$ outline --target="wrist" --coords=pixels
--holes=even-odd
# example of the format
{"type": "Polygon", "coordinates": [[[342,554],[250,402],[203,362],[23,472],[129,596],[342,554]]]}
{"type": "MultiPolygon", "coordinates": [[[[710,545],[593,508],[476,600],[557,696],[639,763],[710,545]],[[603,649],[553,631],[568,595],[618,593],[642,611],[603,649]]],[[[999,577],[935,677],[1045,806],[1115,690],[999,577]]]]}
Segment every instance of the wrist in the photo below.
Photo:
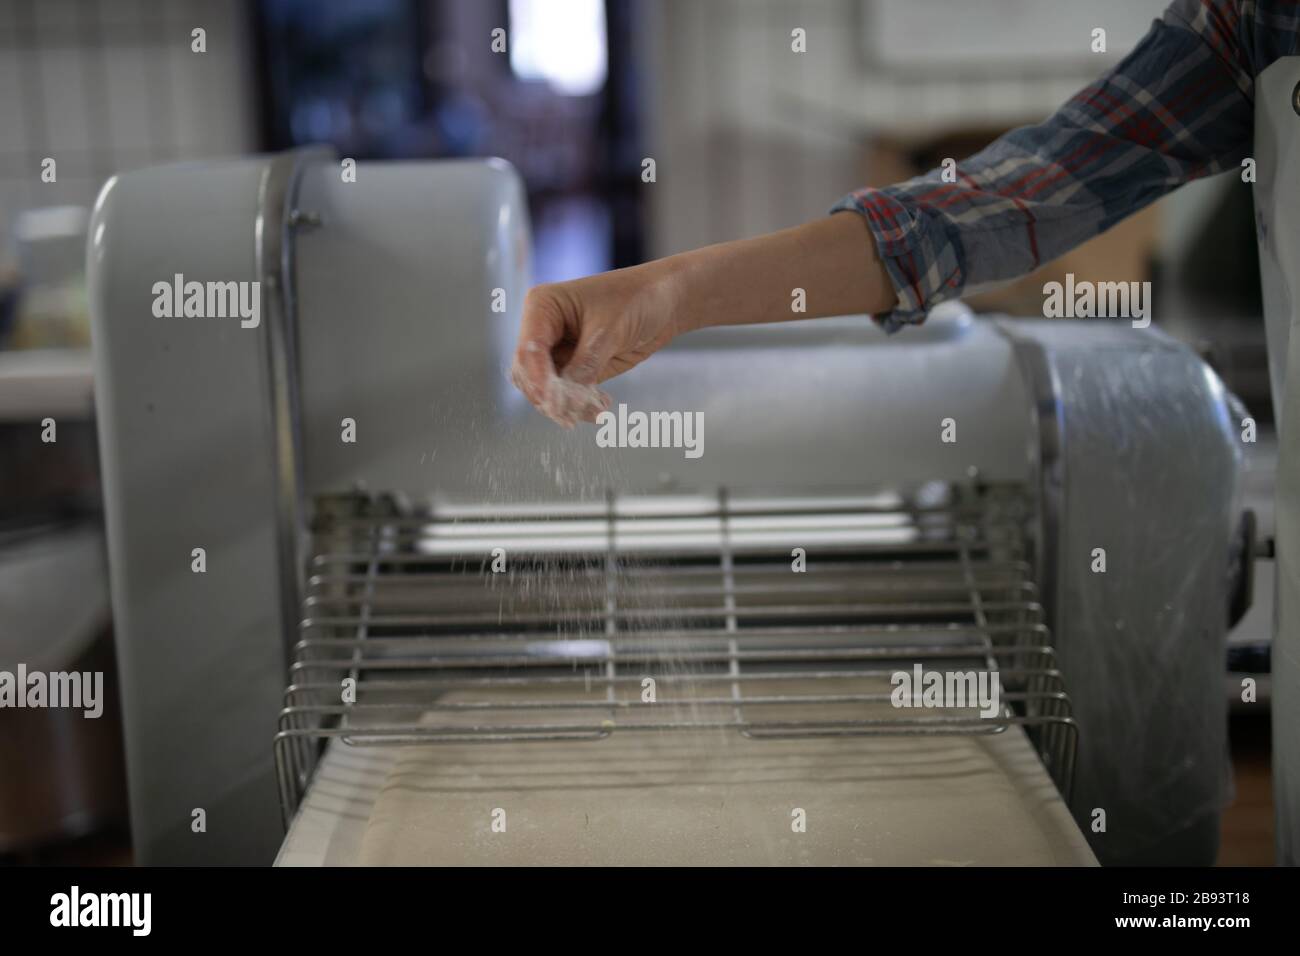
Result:
{"type": "Polygon", "coordinates": [[[710,319],[713,312],[709,307],[709,287],[707,253],[705,248],[677,254],[645,264],[647,271],[647,292],[653,307],[666,317],[674,337],[716,324],[710,319]]]}
{"type": "Polygon", "coordinates": [[[645,314],[661,316],[674,337],[701,327],[697,312],[691,306],[691,298],[688,285],[688,268],[684,261],[691,253],[650,261],[634,268],[644,270],[639,283],[645,314]]]}

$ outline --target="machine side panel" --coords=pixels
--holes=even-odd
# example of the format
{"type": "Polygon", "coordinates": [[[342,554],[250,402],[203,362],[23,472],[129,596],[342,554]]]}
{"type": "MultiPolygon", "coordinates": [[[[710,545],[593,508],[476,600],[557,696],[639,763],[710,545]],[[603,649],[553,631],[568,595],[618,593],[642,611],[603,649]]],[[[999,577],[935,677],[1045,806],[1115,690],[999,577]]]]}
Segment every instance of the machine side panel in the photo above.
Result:
{"type": "Polygon", "coordinates": [[[1006,321],[1002,327],[1040,351],[1056,398],[1058,460],[1041,463],[1060,483],[1044,495],[1042,519],[1057,528],[1048,543],[1056,570],[1051,626],[1081,731],[1072,810],[1103,864],[1211,865],[1216,855],[1219,813],[1227,797],[1228,777],[1224,677],[1228,606],[1228,561],[1240,458],[1223,384],[1191,350],[1163,335],[1097,320],[1073,321],[1006,321]],[[1097,810],[1105,811],[1106,832],[1093,829],[1097,810]]]}
{"type": "Polygon", "coordinates": [[[264,342],[266,323],[244,329],[240,316],[156,317],[155,282],[255,282],[254,228],[263,160],[167,167],[115,177],[100,194],[90,226],[88,269],[96,364],[96,393],[136,861],[143,864],[270,863],[281,839],[271,746],[282,691],[284,668],[275,541],[275,489],[264,342]],[[206,833],[192,829],[196,810],[205,811],[206,833]],[[194,571],[196,548],[204,549],[206,570],[194,571]]]}

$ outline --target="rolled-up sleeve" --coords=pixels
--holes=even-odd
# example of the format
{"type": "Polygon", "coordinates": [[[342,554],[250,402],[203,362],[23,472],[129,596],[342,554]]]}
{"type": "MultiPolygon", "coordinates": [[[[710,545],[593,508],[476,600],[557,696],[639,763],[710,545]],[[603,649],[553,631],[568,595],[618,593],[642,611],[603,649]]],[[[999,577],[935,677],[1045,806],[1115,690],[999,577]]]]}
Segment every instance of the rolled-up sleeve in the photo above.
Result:
{"type": "Polygon", "coordinates": [[[850,210],[863,215],[898,297],[895,309],[876,318],[889,331],[920,321],[939,302],[1026,274],[1134,213],[1185,181],[1241,166],[1252,141],[1254,75],[1274,56],[1295,50],[1294,6],[1272,27],[1265,21],[1275,4],[1245,4],[1237,0],[1177,0],[1128,56],[1043,122],[1011,131],[974,156],[893,186],[858,190],[840,199],[831,212],[850,210]]]}

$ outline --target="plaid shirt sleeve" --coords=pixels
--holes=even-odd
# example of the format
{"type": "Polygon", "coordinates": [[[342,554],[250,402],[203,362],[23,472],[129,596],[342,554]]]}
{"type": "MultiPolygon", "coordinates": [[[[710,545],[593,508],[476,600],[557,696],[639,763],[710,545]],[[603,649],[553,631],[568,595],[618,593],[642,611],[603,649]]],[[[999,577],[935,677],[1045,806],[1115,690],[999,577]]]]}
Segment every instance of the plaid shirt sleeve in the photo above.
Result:
{"type": "Polygon", "coordinates": [[[1188,180],[1240,167],[1252,143],[1254,77],[1276,58],[1296,53],[1300,6],[1298,0],[1177,0],[1129,55],[1040,124],[1016,129],[956,166],[954,182],[944,182],[941,169],[888,188],[859,190],[843,198],[831,211],[855,210],[865,218],[899,299],[894,311],[876,317],[889,332],[922,320],[933,305],[979,287],[1023,275],[1111,226],[1188,180]]]}

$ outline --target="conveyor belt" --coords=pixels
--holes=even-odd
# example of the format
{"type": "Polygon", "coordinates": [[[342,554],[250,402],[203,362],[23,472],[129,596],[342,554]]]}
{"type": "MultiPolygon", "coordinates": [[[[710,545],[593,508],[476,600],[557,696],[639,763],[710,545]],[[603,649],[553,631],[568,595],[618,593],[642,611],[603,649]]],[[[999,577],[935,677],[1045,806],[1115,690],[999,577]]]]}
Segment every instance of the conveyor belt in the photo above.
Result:
{"type": "Polygon", "coordinates": [[[996,735],[1021,725],[1063,793],[1069,790],[1076,733],[1024,551],[1025,505],[1016,488],[924,489],[913,495],[831,498],[699,496],[615,498],[585,504],[493,506],[443,503],[415,510],[387,498],[346,497],[319,502],[303,619],[276,747],[286,819],[296,810],[325,738],[353,745],[584,743],[596,761],[607,737],[639,733],[684,732],[784,739],[996,735]],[[924,672],[970,675],[997,692],[995,709],[968,700],[931,707],[896,707],[894,674],[924,672]]]}
{"type": "Polygon", "coordinates": [[[711,734],[613,735],[594,758],[587,742],[476,743],[402,747],[350,747],[335,739],[327,746],[282,847],[277,865],[411,865],[463,863],[588,864],[593,863],[943,865],[1094,865],[1096,860],[1020,727],[1003,734],[914,738],[868,737],[753,741],[711,734]],[[796,807],[806,813],[807,829],[797,835],[791,827],[796,807]],[[493,810],[505,811],[505,832],[492,831],[493,810]]]}

